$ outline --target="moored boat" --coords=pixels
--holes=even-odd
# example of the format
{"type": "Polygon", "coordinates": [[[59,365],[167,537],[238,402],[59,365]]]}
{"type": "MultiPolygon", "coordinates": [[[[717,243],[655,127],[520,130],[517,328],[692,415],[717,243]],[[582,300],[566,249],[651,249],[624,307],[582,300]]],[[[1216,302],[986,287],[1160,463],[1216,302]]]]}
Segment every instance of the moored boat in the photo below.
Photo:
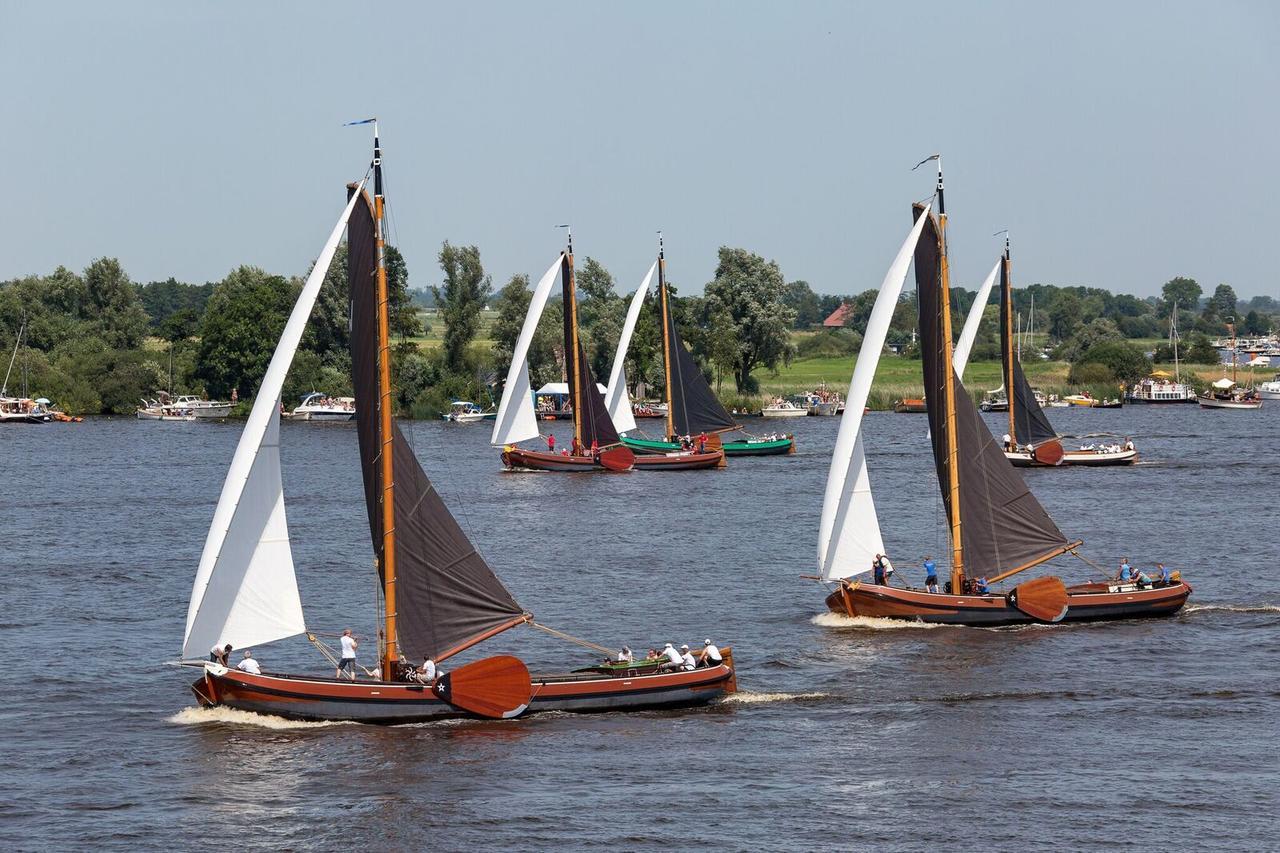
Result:
{"type": "Polygon", "coordinates": [[[699,706],[737,690],[731,650],[703,664],[649,671],[645,666],[531,676],[523,662],[512,655],[494,655],[442,672],[433,667],[522,624],[543,629],[564,639],[569,635],[540,626],[514,598],[477,551],[435,490],[384,402],[391,400],[389,346],[381,165],[375,130],[374,199],[364,191],[365,181],[348,186],[348,202],[301,291],[263,379],[228,472],[196,574],[183,641],[183,664],[202,670],[192,687],[198,702],[306,720],[346,720],[394,725],[460,715],[500,719],[546,710],[590,712],[699,706]],[[199,660],[212,646],[243,649],[303,634],[324,649],[305,624],[285,519],[276,402],[344,227],[348,229],[348,268],[352,324],[351,347],[361,474],[381,598],[378,671],[343,679],[260,671],[257,665],[230,670],[223,662],[199,660]],[[420,676],[407,661],[433,661],[420,676]]]}
{"type": "MultiPolygon", "coordinates": [[[[863,451],[860,419],[847,411],[837,438],[822,509],[818,541],[819,580],[834,585],[824,602],[836,614],[979,626],[1155,616],[1177,612],[1192,591],[1179,577],[1160,587],[1142,589],[1089,583],[1068,587],[1056,576],[1039,576],[1005,591],[993,592],[990,587],[1067,553],[1079,557],[1080,540],[1068,541],[1004,456],[960,381],[953,356],[942,178],[939,166],[936,215],[929,204],[913,204],[915,225],[887,274],[868,326],[848,397],[851,408],[869,391],[875,368],[867,349],[878,353],[913,253],[931,447],[950,539],[951,571],[944,589],[924,591],[863,582],[857,578],[885,553],[863,451]]],[[[1006,363],[1006,386],[1016,393],[1018,386],[1006,363]]]]}
{"type": "Polygon", "coordinates": [[[491,408],[487,410],[472,401],[455,400],[451,402],[451,407],[449,412],[442,413],[442,419],[449,422],[462,423],[473,423],[485,420],[491,420],[496,418],[496,410],[491,408]]]}
{"type": "Polygon", "coordinates": [[[229,401],[210,401],[194,395],[180,395],[174,401],[174,405],[187,410],[198,419],[219,419],[229,417],[234,404],[229,401]]]}
{"type": "Polygon", "coordinates": [[[807,406],[801,406],[788,399],[776,398],[769,405],[762,408],[762,416],[766,418],[779,418],[804,417],[808,415],[809,411],[807,406]]]}
{"type": "Polygon", "coordinates": [[[288,419],[303,421],[338,422],[349,422],[356,419],[356,400],[351,397],[332,397],[321,392],[313,391],[303,396],[300,404],[287,414],[288,419]]]}
{"type": "Polygon", "coordinates": [[[1201,408],[1218,409],[1251,410],[1261,409],[1263,400],[1258,391],[1252,387],[1252,367],[1250,370],[1251,386],[1245,389],[1237,384],[1237,350],[1235,346],[1235,329],[1233,323],[1227,323],[1231,339],[1231,375],[1213,382],[1209,390],[1197,397],[1201,408]]]}
{"type": "Polygon", "coordinates": [[[896,413],[927,413],[927,404],[925,398],[903,398],[898,400],[894,401],[893,410],[896,413]]]}

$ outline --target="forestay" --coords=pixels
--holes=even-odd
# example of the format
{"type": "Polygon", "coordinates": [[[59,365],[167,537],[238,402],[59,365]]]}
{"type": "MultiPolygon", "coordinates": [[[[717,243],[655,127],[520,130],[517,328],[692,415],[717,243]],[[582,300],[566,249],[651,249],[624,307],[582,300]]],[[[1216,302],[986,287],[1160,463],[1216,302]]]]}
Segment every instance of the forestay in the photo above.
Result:
{"type": "Polygon", "coordinates": [[[647,273],[632,299],[628,310],[611,370],[606,399],[607,410],[618,432],[623,433],[637,428],[627,390],[627,383],[625,373],[625,361],[633,332],[657,267],[656,260],[647,273]]]}
{"type": "Polygon", "coordinates": [[[183,657],[203,657],[215,643],[243,648],[299,634],[306,631],[291,553],[283,496],[279,451],[279,409],[282,386],[356,199],[352,197],[323,247],[291,313],[267,369],[235,451],[208,534],[192,590],[184,636],[183,657]]]}
{"type": "Polygon", "coordinates": [[[870,316],[852,377],[830,467],[821,515],[818,545],[818,564],[823,580],[847,577],[867,569],[876,555],[885,551],[868,475],[860,427],[875,372],[924,221],[923,216],[911,230],[886,274],[870,316]]]}
{"type": "Polygon", "coordinates": [[[549,295],[565,260],[562,253],[539,281],[534,290],[525,321],[515,347],[495,422],[491,440],[493,446],[503,446],[534,438],[540,434],[533,404],[527,360],[528,352],[549,295]]]}
{"type": "Polygon", "coordinates": [[[991,291],[1002,264],[1002,260],[997,262],[981,285],[978,291],[954,350],[953,361],[957,377],[962,379],[981,321],[991,291]]]}

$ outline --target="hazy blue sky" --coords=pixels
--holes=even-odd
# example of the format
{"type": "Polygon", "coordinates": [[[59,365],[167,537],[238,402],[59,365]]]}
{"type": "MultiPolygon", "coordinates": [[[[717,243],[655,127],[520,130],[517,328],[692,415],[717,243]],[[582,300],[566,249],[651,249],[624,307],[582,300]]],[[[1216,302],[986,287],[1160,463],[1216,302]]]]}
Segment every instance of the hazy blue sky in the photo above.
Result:
{"type": "Polygon", "coordinates": [[[955,282],[972,286],[997,257],[999,227],[1013,229],[1015,281],[1094,285],[1149,296],[1175,274],[1232,284],[1240,295],[1280,295],[1274,254],[1279,228],[1275,147],[1280,133],[1280,14],[1273,3],[567,3],[2,3],[0,158],[12,200],[2,208],[0,278],[84,265],[96,256],[117,255],[134,279],[215,280],[243,261],[280,273],[304,273],[341,207],[344,182],[362,175],[370,153],[367,128],[340,128],[342,121],[376,114],[381,119],[395,232],[416,287],[433,283],[440,242],[476,243],[498,287],[514,272],[541,273],[561,246],[560,222],[572,222],[578,254],[599,258],[627,288],[639,282],[653,255],[655,229],[666,232],[670,275],[689,292],[711,278],[719,245],[744,246],[778,261],[788,279],[806,279],[820,292],[850,293],[877,286],[910,222],[909,203],[931,193],[933,175],[909,167],[933,151],[945,154],[955,282]]]}

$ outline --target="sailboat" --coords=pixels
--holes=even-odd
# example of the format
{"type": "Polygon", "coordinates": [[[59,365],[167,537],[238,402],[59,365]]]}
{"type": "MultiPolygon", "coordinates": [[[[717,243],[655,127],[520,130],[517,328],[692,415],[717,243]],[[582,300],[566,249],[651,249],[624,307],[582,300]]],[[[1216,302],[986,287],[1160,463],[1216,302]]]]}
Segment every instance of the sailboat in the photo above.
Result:
{"type": "Polygon", "coordinates": [[[348,201],[302,289],[266,371],[225,480],[193,586],[184,633],[182,665],[202,670],[192,687],[198,702],[306,720],[340,720],[392,724],[459,716],[508,718],[545,710],[584,712],[702,705],[736,689],[731,652],[722,649],[722,663],[663,673],[647,662],[615,667],[596,666],[566,674],[530,675],[523,661],[509,654],[483,658],[423,681],[413,677],[407,661],[428,658],[440,663],[520,624],[540,627],[563,639],[570,636],[538,624],[502,584],[445,506],[392,417],[381,157],[375,124],[372,201],[362,182],[348,185],[348,201]],[[203,658],[213,645],[243,649],[302,634],[324,649],[305,623],[290,547],[281,477],[278,406],[285,378],[344,228],[348,234],[348,273],[351,301],[351,341],[360,463],[382,608],[379,672],[367,679],[248,672],[203,658]]]}
{"type": "Polygon", "coordinates": [[[1261,409],[1262,399],[1257,390],[1252,387],[1252,366],[1250,370],[1250,388],[1242,388],[1237,383],[1238,356],[1234,323],[1228,322],[1228,328],[1230,337],[1231,365],[1231,378],[1225,377],[1225,367],[1223,378],[1211,383],[1212,388],[1198,397],[1199,404],[1202,408],[1225,409],[1261,409]]]}
{"type": "Polygon", "coordinates": [[[26,325],[25,315],[16,336],[13,352],[3,381],[0,385],[0,423],[42,423],[50,421],[52,416],[48,400],[43,398],[33,400],[27,396],[25,358],[23,373],[23,392],[21,397],[11,397],[8,393],[8,383],[14,367],[26,325]]]}
{"type": "Polygon", "coordinates": [[[1066,553],[1079,556],[1080,540],[1068,541],[1030,491],[1018,471],[1008,464],[956,374],[952,342],[942,172],[939,160],[936,215],[929,204],[913,204],[914,225],[881,288],[855,369],[827,482],[819,528],[818,554],[819,580],[836,586],[825,599],[829,611],[845,615],[981,626],[1129,618],[1169,615],[1183,606],[1192,588],[1179,578],[1163,585],[1140,588],[1132,582],[1088,583],[1067,587],[1059,577],[1043,576],[1021,583],[1004,593],[986,591],[991,586],[1066,553]],[[944,592],[932,593],[857,580],[884,548],[866,468],[861,431],[861,412],[897,296],[913,254],[931,444],[951,541],[951,572],[944,592]]]}
{"type": "Polygon", "coordinates": [[[1174,362],[1174,372],[1172,376],[1164,370],[1157,370],[1131,387],[1125,394],[1125,401],[1130,403],[1147,404],[1180,404],[1197,402],[1197,395],[1192,385],[1180,382],[1179,335],[1177,327],[1178,303],[1174,299],[1172,306],[1169,338],[1174,362]]]}
{"type": "Polygon", "coordinates": [[[501,460],[508,469],[564,472],[627,471],[633,467],[634,452],[622,445],[592,371],[579,334],[572,236],[569,230],[567,246],[536,286],[513,356],[490,443],[502,448],[501,460]],[[545,451],[520,448],[517,443],[540,437],[528,370],[528,351],[556,277],[561,279],[564,317],[563,324],[565,365],[574,433],[571,447],[559,453],[550,448],[545,451]]]}
{"type": "MultiPolygon", "coordinates": [[[[629,431],[636,429],[635,413],[626,388],[625,362],[631,338],[655,271],[662,277],[663,253],[660,235],[659,240],[659,258],[651,267],[632,297],[612,365],[609,385],[606,395],[606,408],[618,433],[623,436],[629,431]]],[[[710,469],[725,466],[725,453],[717,437],[708,439],[704,447],[680,447],[655,453],[650,449],[634,457],[635,470],[662,471],[710,469]]],[[[668,389],[672,386],[672,362],[664,358],[665,384],[668,389]]],[[[672,408],[668,395],[665,408],[669,434],[672,408]]]]}
{"type": "Polygon", "coordinates": [[[658,265],[658,307],[663,334],[666,415],[664,438],[659,440],[623,436],[622,441],[628,447],[642,454],[663,454],[682,449],[681,437],[695,437],[704,433],[713,439],[707,446],[714,448],[719,443],[727,456],[759,456],[795,453],[794,436],[748,438],[724,443],[720,434],[742,429],[724,408],[706,381],[692,355],[683,342],[671,311],[665,276],[665,256],[660,235],[658,265]]]}
{"type": "Polygon", "coordinates": [[[999,263],[1001,288],[1001,351],[1004,388],[1012,390],[1008,397],[1008,426],[1003,449],[1005,457],[1016,467],[1051,467],[1069,465],[1096,467],[1135,464],[1139,455],[1131,441],[1067,451],[1062,447],[1061,438],[1056,432],[1030,386],[1021,366],[1020,354],[1014,351],[1014,318],[1012,297],[1010,241],[1006,232],[1004,253],[999,263]]]}

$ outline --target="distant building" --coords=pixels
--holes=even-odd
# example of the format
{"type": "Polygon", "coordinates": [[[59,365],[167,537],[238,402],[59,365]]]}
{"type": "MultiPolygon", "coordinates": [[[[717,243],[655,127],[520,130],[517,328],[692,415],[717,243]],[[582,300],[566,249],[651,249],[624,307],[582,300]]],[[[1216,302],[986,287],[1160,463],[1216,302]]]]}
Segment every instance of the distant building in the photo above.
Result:
{"type": "Polygon", "coordinates": [[[842,328],[851,310],[850,304],[844,303],[829,315],[822,323],[823,327],[830,328],[842,328]]]}

